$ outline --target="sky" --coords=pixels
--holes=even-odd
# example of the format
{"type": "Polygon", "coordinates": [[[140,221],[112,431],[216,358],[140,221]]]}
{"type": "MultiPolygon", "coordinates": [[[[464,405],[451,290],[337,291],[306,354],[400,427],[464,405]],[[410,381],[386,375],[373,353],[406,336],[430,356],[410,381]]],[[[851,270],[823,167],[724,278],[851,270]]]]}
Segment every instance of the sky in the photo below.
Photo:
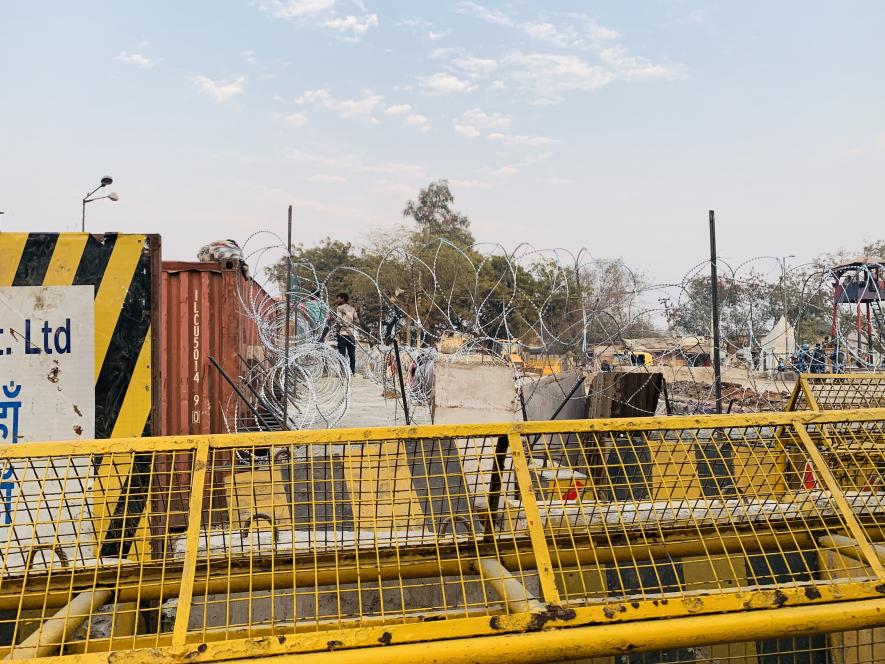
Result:
{"type": "Polygon", "coordinates": [[[709,253],[707,210],[716,210],[719,253],[730,260],[794,254],[793,263],[885,237],[885,40],[885,3],[877,1],[694,2],[690,0],[570,2],[381,2],[377,0],[281,0],[115,3],[73,2],[0,3],[0,211],[0,230],[79,231],[81,198],[107,174],[121,200],[90,203],[87,230],[160,233],[166,260],[193,260],[202,244],[227,237],[243,242],[255,231],[272,230],[284,236],[287,205],[294,205],[294,241],[312,244],[327,236],[360,244],[370,231],[401,224],[404,203],[432,180],[446,178],[477,239],[513,247],[525,241],[539,248],[587,248],[594,257],[619,257],[658,283],[677,281],[709,253]]]}

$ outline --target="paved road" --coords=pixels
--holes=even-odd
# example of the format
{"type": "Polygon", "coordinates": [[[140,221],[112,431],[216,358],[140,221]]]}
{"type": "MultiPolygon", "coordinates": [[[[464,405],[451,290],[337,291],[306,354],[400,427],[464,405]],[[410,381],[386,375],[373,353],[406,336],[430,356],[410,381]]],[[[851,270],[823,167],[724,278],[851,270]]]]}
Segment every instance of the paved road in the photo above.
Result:
{"type": "MultiPolygon", "coordinates": [[[[343,419],[335,427],[340,428],[395,425],[401,425],[405,424],[401,402],[397,399],[386,399],[383,395],[381,386],[357,374],[351,380],[351,396],[349,408],[343,419]]],[[[426,409],[419,409],[412,419],[414,423],[429,423],[429,414],[426,409]]]]}

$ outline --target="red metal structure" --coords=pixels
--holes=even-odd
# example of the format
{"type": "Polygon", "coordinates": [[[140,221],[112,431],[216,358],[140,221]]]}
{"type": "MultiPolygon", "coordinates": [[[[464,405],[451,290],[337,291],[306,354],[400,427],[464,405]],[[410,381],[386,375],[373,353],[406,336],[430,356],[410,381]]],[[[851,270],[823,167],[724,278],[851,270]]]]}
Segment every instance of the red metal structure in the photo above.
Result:
{"type": "Polygon", "coordinates": [[[873,317],[875,313],[877,329],[881,330],[883,326],[883,315],[881,309],[881,301],[885,292],[885,266],[880,258],[871,256],[861,256],[855,260],[833,268],[832,272],[835,279],[831,333],[833,338],[837,338],[837,325],[839,305],[846,304],[856,305],[856,328],[857,338],[856,357],[867,363],[872,362],[873,326],[873,317]],[[862,347],[864,328],[867,336],[867,348],[865,352],[862,347]]]}

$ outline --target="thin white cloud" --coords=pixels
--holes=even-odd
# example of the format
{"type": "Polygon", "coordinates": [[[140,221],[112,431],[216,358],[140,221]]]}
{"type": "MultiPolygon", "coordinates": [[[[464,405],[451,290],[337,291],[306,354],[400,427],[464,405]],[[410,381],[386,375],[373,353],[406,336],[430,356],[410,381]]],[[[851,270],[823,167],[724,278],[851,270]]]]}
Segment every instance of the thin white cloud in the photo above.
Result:
{"type": "Polygon", "coordinates": [[[431,120],[426,116],[419,114],[409,114],[405,119],[405,123],[406,125],[415,127],[419,129],[423,132],[426,132],[430,130],[431,120]]]}
{"type": "Polygon", "coordinates": [[[349,41],[358,41],[369,29],[378,27],[379,23],[377,14],[364,14],[360,16],[350,15],[329,19],[322,23],[324,27],[329,28],[338,32],[342,39],[349,41]]]}
{"type": "Polygon", "coordinates": [[[505,114],[495,112],[488,113],[478,108],[473,108],[461,114],[458,119],[459,124],[472,125],[484,129],[505,129],[510,127],[512,121],[511,117],[505,114]]]}
{"type": "Polygon", "coordinates": [[[334,111],[340,118],[366,122],[373,124],[377,123],[374,113],[383,101],[383,97],[366,90],[361,98],[349,98],[341,99],[334,97],[328,89],[307,90],[294,101],[300,105],[309,105],[334,111]]]}
{"type": "Polygon", "coordinates": [[[453,59],[451,64],[472,78],[484,78],[489,76],[500,66],[496,60],[487,58],[469,57],[461,57],[453,59]]]}
{"type": "Polygon", "coordinates": [[[254,50],[250,49],[240,51],[240,56],[248,63],[253,65],[257,63],[256,55],[254,50]]]}
{"type": "Polygon", "coordinates": [[[397,22],[397,26],[407,29],[419,37],[431,42],[436,42],[446,37],[449,33],[449,31],[434,30],[433,24],[428,20],[421,18],[404,18],[397,22]]]}
{"type": "Polygon", "coordinates": [[[419,77],[419,82],[421,87],[426,93],[433,94],[466,93],[475,90],[477,86],[467,81],[465,81],[452,74],[440,72],[432,75],[419,77]]]}
{"type": "Polygon", "coordinates": [[[335,170],[341,170],[409,178],[420,180],[426,179],[426,174],[423,167],[413,164],[398,162],[368,162],[358,156],[350,154],[335,154],[325,151],[321,153],[311,152],[298,149],[291,149],[287,154],[288,158],[298,162],[317,164],[335,170]]]}
{"type": "Polygon", "coordinates": [[[583,14],[572,13],[566,16],[567,20],[558,25],[544,18],[527,21],[518,20],[500,11],[490,9],[475,2],[460,2],[456,10],[461,14],[471,16],[492,24],[517,30],[534,40],[548,43],[565,48],[570,48],[587,46],[593,41],[618,39],[621,35],[618,31],[599,24],[593,18],[583,14]]]}
{"type": "Polygon", "coordinates": [[[641,78],[659,78],[672,79],[682,77],[681,72],[676,68],[653,62],[646,58],[629,54],[624,46],[618,44],[599,49],[599,58],[615,72],[626,79],[641,78]]]}
{"type": "Polygon", "coordinates": [[[392,105],[385,109],[385,113],[389,115],[399,116],[400,115],[405,115],[411,112],[412,108],[411,104],[399,104],[397,105],[392,105]]]}
{"type": "Polygon", "coordinates": [[[246,76],[241,76],[234,80],[225,82],[221,81],[217,81],[205,76],[195,76],[193,80],[198,89],[204,94],[212,98],[219,103],[224,103],[243,93],[246,80],[246,76]]]}
{"type": "Polygon", "coordinates": [[[259,9],[275,18],[288,20],[312,15],[325,12],[333,8],[336,0],[267,0],[258,4],[259,9]]]}
{"type": "Polygon", "coordinates": [[[498,132],[488,133],[487,139],[494,141],[499,142],[505,145],[509,145],[533,147],[542,147],[550,145],[557,142],[555,139],[542,136],[531,136],[507,134],[498,132]]]}
{"type": "Polygon", "coordinates": [[[388,115],[403,118],[404,125],[417,128],[423,132],[429,131],[431,127],[431,122],[430,118],[418,113],[413,112],[413,107],[409,104],[395,104],[387,107],[384,112],[388,115]]]}
{"type": "Polygon", "coordinates": [[[542,183],[556,186],[563,185],[570,185],[573,181],[567,178],[553,177],[544,177],[542,178],[538,178],[538,181],[542,183]]]}
{"type": "Polygon", "coordinates": [[[505,178],[515,176],[525,168],[539,162],[547,160],[551,158],[553,153],[549,151],[545,151],[536,155],[528,156],[516,162],[495,168],[487,167],[481,170],[496,178],[505,178]]]}
{"type": "Polygon", "coordinates": [[[576,55],[566,55],[547,53],[526,53],[514,51],[507,54],[504,59],[509,68],[507,77],[510,84],[528,95],[532,103],[544,104],[562,101],[561,93],[575,91],[595,91],[611,83],[616,77],[615,73],[603,67],[591,64],[576,55]]]}
{"type": "MultiPolygon", "coordinates": [[[[545,104],[561,101],[561,93],[579,90],[596,90],[616,79],[677,79],[684,76],[684,68],[679,65],[657,62],[645,57],[632,54],[623,41],[623,36],[616,30],[602,25],[586,14],[573,13],[551,17],[543,15],[532,20],[522,20],[495,9],[490,9],[476,2],[466,1],[457,6],[458,12],[486,22],[520,32],[534,41],[552,45],[566,51],[562,53],[530,53],[512,52],[497,60],[490,61],[486,70],[477,69],[477,65],[462,54],[450,58],[450,67],[474,78],[496,74],[492,89],[511,88],[528,95],[530,103],[545,104]]],[[[697,21],[703,20],[703,11],[693,17],[697,21]]]]}
{"type": "Polygon", "coordinates": [[[338,3],[334,0],[261,0],[257,5],[259,10],[275,19],[291,21],[298,25],[314,29],[324,29],[335,33],[342,41],[357,42],[371,29],[378,27],[379,23],[378,15],[368,10],[362,0],[352,0],[348,3],[338,3]],[[342,4],[348,8],[342,10],[342,4]]]}
{"type": "Polygon", "coordinates": [[[308,181],[326,184],[337,184],[344,183],[348,180],[346,177],[339,175],[321,174],[317,174],[310,177],[308,181]]]}
{"type": "Polygon", "coordinates": [[[519,168],[514,165],[506,165],[493,170],[489,173],[494,177],[511,177],[519,173],[519,168]]]}
{"type": "Polygon", "coordinates": [[[285,124],[290,127],[299,128],[308,124],[308,116],[304,113],[292,113],[284,116],[282,119],[285,124]]]}
{"type": "Polygon", "coordinates": [[[457,11],[462,14],[475,17],[490,23],[496,24],[505,27],[514,27],[515,21],[502,12],[488,8],[475,2],[469,1],[459,2],[457,7],[457,11]]]}
{"type": "Polygon", "coordinates": [[[480,137],[481,133],[476,127],[469,125],[459,124],[456,122],[453,126],[455,132],[463,136],[470,138],[475,138],[480,137]]]}
{"type": "Polygon", "coordinates": [[[134,65],[146,69],[153,68],[155,65],[154,61],[140,53],[129,53],[126,51],[121,51],[116,57],[115,59],[126,64],[134,65]]]}

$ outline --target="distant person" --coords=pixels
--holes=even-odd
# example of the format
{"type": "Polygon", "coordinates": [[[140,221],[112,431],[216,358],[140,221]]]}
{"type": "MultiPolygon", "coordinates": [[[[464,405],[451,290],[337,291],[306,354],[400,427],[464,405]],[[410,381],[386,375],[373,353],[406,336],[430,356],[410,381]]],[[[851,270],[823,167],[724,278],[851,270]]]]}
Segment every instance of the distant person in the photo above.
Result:
{"type": "Polygon", "coordinates": [[[844,368],[844,355],[843,353],[837,346],[832,352],[830,356],[832,364],[832,369],[833,373],[838,374],[843,372],[844,368]]]}
{"type": "Polygon", "coordinates": [[[785,363],[783,358],[778,358],[777,369],[778,373],[782,373],[786,371],[785,363]]]}
{"type": "Polygon", "coordinates": [[[356,345],[355,328],[360,324],[357,312],[353,306],[349,304],[349,293],[341,292],[335,297],[335,328],[338,352],[349,360],[350,371],[354,375],[356,368],[356,345]]]}
{"type": "Polygon", "coordinates": [[[825,373],[826,357],[823,349],[820,343],[817,343],[814,348],[811,354],[810,369],[811,373],[825,373]]]}

